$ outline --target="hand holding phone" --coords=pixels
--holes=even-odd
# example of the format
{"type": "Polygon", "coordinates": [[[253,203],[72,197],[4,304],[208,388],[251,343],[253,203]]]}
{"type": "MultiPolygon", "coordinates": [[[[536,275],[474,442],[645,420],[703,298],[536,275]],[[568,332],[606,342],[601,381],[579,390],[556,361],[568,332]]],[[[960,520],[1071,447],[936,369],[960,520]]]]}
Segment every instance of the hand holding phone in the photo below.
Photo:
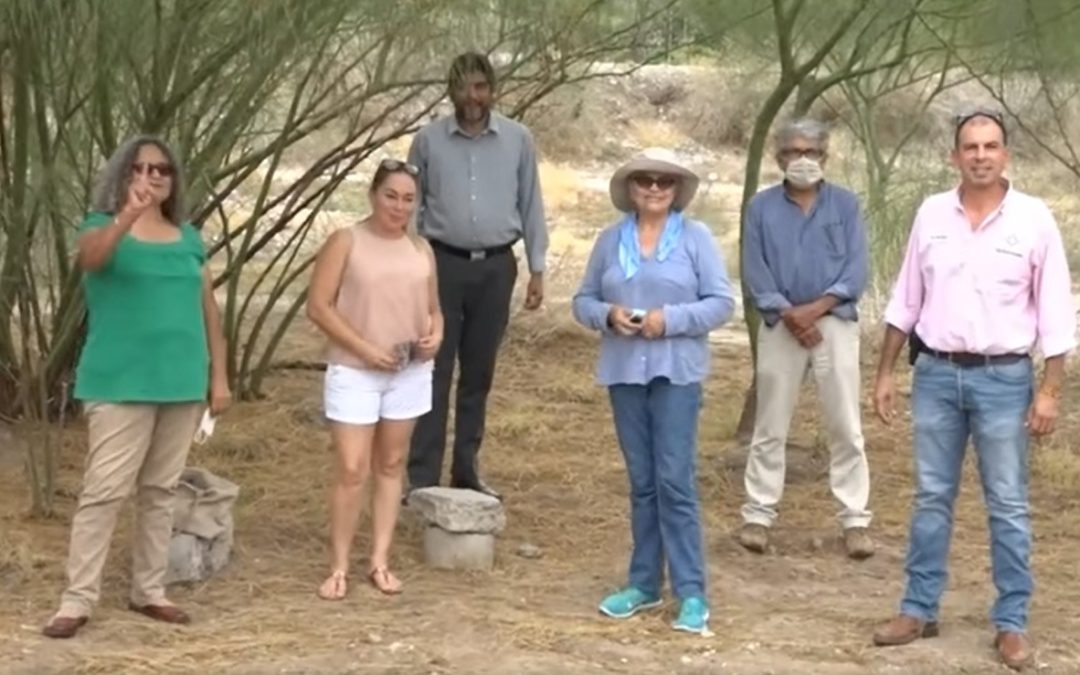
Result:
{"type": "Polygon", "coordinates": [[[629,320],[630,322],[636,325],[641,325],[647,313],[645,309],[634,309],[630,311],[629,320]]]}
{"type": "Polygon", "coordinates": [[[638,334],[641,328],[640,318],[637,323],[632,317],[634,315],[632,310],[617,305],[613,305],[610,310],[607,322],[609,327],[613,329],[617,334],[628,337],[638,334]]]}

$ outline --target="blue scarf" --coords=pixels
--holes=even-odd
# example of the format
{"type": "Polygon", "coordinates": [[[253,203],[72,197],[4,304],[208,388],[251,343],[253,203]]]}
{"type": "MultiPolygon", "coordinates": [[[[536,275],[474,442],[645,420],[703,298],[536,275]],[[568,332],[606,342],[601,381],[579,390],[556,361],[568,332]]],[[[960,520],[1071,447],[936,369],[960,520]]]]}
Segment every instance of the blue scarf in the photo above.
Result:
{"type": "MultiPolygon", "coordinates": [[[[637,215],[629,212],[619,225],[619,262],[624,271],[625,279],[630,279],[636,274],[641,265],[642,259],[637,230],[637,215]]],[[[675,250],[683,230],[683,216],[681,212],[671,210],[656,248],[655,258],[658,262],[662,262],[675,250]]]]}

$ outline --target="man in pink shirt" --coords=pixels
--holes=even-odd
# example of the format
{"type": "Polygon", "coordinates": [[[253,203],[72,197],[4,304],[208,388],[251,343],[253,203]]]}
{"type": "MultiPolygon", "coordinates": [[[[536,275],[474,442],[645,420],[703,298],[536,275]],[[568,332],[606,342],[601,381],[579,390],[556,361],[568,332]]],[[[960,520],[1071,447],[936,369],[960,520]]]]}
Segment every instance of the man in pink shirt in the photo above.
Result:
{"type": "Polygon", "coordinates": [[[1067,260],[1055,220],[1044,202],[1018,191],[1002,176],[1008,160],[1007,137],[1001,113],[984,108],[957,116],[953,162],[961,174],[960,188],[929,197],[920,207],[911,232],[907,252],[885,316],[887,327],[875,389],[875,411],[887,425],[895,418],[894,364],[910,333],[916,353],[911,401],[917,485],[906,562],[907,587],[897,616],[876,630],[873,641],[879,646],[900,645],[938,634],[939,601],[947,580],[946,566],[964,453],[969,435],[973,440],[990,523],[993,579],[999,594],[991,614],[997,633],[995,643],[1004,664],[1017,669],[1031,662],[1034,654],[1025,632],[1033,584],[1030,568],[1031,531],[1028,500],[1028,437],[1049,434],[1055,427],[1067,353],[1075,347],[1075,318],[1067,260]],[[1036,346],[1045,358],[1045,369],[1036,387],[1030,352],[1036,346]]]}

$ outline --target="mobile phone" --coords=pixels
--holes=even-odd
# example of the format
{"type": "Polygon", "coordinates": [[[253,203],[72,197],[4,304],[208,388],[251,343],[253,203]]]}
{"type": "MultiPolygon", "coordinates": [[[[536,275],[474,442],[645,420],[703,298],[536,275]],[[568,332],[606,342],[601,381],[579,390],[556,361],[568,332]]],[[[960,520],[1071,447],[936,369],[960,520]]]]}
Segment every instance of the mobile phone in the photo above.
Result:
{"type": "Polygon", "coordinates": [[[646,315],[646,311],[642,309],[633,309],[630,314],[629,320],[631,323],[638,324],[642,323],[646,315]]]}
{"type": "Polygon", "coordinates": [[[408,365],[411,359],[412,344],[408,342],[405,342],[394,345],[393,352],[398,362],[398,369],[402,369],[408,365]]]}

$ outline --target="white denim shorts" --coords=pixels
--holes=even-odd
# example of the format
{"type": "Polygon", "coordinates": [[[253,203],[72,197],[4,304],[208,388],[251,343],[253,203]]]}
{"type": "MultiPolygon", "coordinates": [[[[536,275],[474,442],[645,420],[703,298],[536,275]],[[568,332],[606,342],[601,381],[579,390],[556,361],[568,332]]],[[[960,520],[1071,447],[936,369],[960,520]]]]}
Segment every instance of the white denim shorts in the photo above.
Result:
{"type": "Polygon", "coordinates": [[[357,425],[368,425],[377,423],[380,419],[395,420],[405,420],[418,418],[432,409],[432,391],[433,361],[412,363],[397,373],[354,368],[337,364],[328,364],[324,385],[324,397],[325,415],[331,421],[357,425]]]}

